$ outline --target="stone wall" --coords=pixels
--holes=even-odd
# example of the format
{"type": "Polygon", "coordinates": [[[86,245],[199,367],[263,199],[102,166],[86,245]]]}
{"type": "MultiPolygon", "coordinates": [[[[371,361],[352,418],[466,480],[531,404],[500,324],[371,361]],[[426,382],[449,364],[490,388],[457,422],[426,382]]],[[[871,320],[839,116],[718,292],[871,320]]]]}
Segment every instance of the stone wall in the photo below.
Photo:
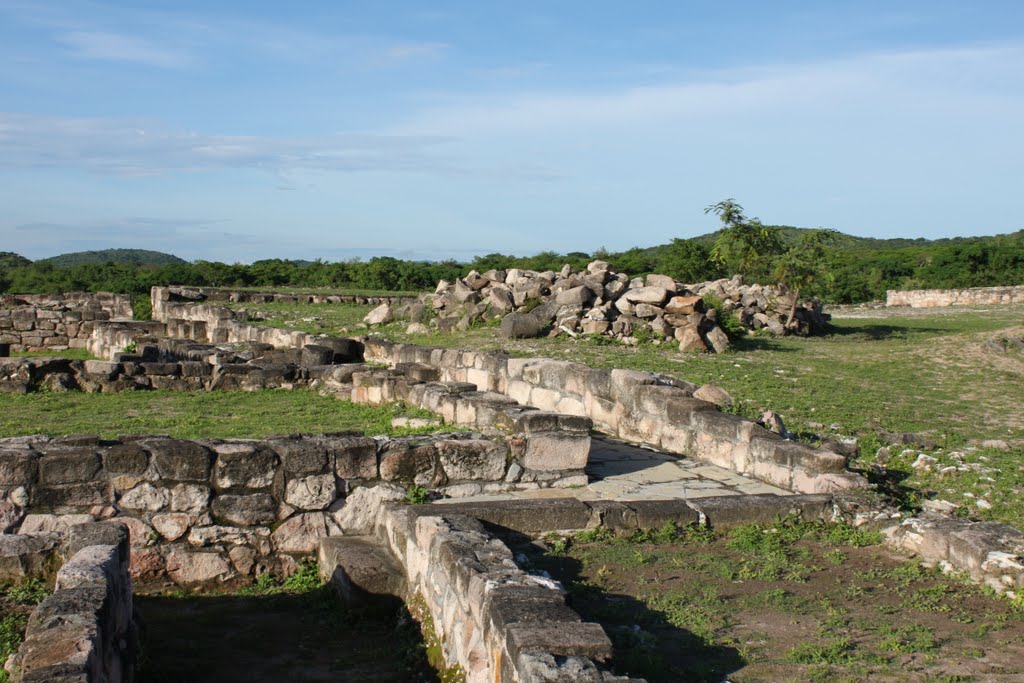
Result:
{"type": "Polygon", "coordinates": [[[406,301],[411,301],[415,297],[384,296],[344,295],[313,292],[302,292],[286,293],[270,291],[254,291],[205,287],[172,286],[167,288],[172,299],[197,302],[270,303],[300,303],[321,304],[344,303],[367,305],[379,305],[383,303],[396,304],[406,301]]]}
{"type": "Polygon", "coordinates": [[[75,293],[51,295],[0,295],[0,343],[9,344],[12,351],[37,351],[51,349],[84,348],[92,334],[96,322],[115,319],[132,319],[131,296],[100,292],[96,293],[75,293]]]}
{"type": "Polygon", "coordinates": [[[595,428],[607,434],[672,453],[692,456],[796,492],[811,493],[864,487],[867,482],[846,470],[847,458],[838,454],[789,441],[745,418],[720,411],[716,405],[693,397],[697,386],[665,375],[617,369],[597,369],[578,363],[540,358],[512,358],[501,353],[438,349],[366,338],[364,345],[365,358],[399,368],[408,364],[425,366],[438,372],[441,382],[465,382],[487,392],[506,396],[525,406],[593,419],[595,428]]]}
{"type": "Polygon", "coordinates": [[[15,683],[73,682],[88,683],[129,683],[135,679],[135,662],[138,651],[137,627],[134,620],[128,537],[123,527],[106,524],[84,524],[71,527],[67,542],[68,561],[57,572],[54,590],[33,612],[29,619],[24,641],[8,665],[15,683]]]}
{"type": "MultiPolygon", "coordinates": [[[[368,338],[362,341],[364,360],[386,364],[415,381],[418,373],[448,384],[466,385],[486,395],[484,399],[503,395],[522,405],[553,412],[590,418],[596,428],[605,433],[671,453],[693,456],[796,492],[810,493],[865,487],[865,479],[846,470],[847,457],[786,440],[751,421],[720,411],[716,406],[693,396],[697,386],[670,376],[635,371],[595,369],[582,364],[540,358],[519,360],[497,352],[481,352],[423,347],[368,338]]],[[[298,348],[323,344],[325,337],[253,325],[237,320],[234,312],[222,307],[171,302],[168,288],[153,288],[154,318],[167,322],[168,330],[202,341],[249,341],[298,348]]],[[[400,399],[437,411],[438,393],[429,387],[409,389],[416,382],[402,381],[390,385],[388,378],[366,373],[355,382],[371,385],[372,392],[352,391],[352,400],[400,399]]],[[[474,397],[474,406],[483,401],[474,397]]]]}
{"type": "Polygon", "coordinates": [[[408,485],[417,484],[444,495],[457,496],[585,483],[585,450],[575,469],[555,469],[567,463],[559,452],[556,464],[537,458],[546,442],[532,449],[528,441],[536,436],[553,438],[550,432],[493,439],[469,433],[398,438],[350,436],[279,436],[260,441],[233,439],[182,440],[158,436],[126,436],[116,441],[102,441],[94,436],[56,437],[35,436],[0,439],[0,532],[24,534],[65,531],[70,524],[105,519],[127,526],[131,534],[133,576],[151,578],[165,574],[182,585],[216,583],[247,577],[268,570],[287,574],[296,554],[312,554],[319,537],[335,535],[344,517],[358,513],[345,504],[350,493],[359,487],[381,483],[400,498],[408,485]]]}
{"type": "Polygon", "coordinates": [[[1016,304],[1024,303],[1024,285],[1018,286],[986,287],[954,289],[910,290],[887,290],[886,295],[886,306],[908,306],[914,308],[926,308],[965,305],[983,305],[1016,304]]]}

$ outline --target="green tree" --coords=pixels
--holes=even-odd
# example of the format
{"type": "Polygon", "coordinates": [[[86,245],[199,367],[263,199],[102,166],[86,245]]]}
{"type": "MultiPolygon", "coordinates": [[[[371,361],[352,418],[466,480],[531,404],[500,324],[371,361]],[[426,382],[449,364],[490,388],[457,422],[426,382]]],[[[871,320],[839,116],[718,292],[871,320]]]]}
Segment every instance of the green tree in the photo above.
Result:
{"type": "Polygon", "coordinates": [[[828,246],[835,241],[836,231],[827,229],[815,229],[802,233],[795,244],[775,261],[773,276],[777,282],[788,290],[792,296],[792,303],[786,326],[793,326],[801,293],[821,280],[830,278],[828,246]]]}
{"type": "Polygon", "coordinates": [[[773,257],[782,254],[784,247],[779,229],[773,226],[765,226],[758,218],[749,218],[744,215],[742,206],[730,198],[709,206],[705,210],[705,214],[714,213],[719,217],[722,226],[711,250],[711,259],[721,265],[734,267],[742,275],[755,277],[762,276],[770,271],[769,265],[773,257]]]}

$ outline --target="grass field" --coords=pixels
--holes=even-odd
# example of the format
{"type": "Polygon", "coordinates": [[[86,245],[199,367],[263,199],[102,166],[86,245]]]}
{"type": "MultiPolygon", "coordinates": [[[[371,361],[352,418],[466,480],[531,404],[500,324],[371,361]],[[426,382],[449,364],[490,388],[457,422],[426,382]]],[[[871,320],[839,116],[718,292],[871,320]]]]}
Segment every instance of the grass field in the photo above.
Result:
{"type": "Polygon", "coordinates": [[[840,525],[783,523],[768,527],[748,525],[725,532],[668,527],[619,539],[601,530],[582,532],[573,537],[547,536],[543,542],[520,546],[531,568],[544,570],[566,585],[570,605],[587,620],[601,622],[613,641],[615,672],[643,677],[652,683],[684,681],[934,681],[1015,680],[1024,675],[1024,603],[1013,604],[933,570],[890,556],[879,544],[879,536],[840,525]]]}
{"type": "Polygon", "coordinates": [[[163,434],[179,438],[260,438],[274,434],[356,431],[371,435],[402,435],[442,430],[440,426],[413,428],[391,426],[392,419],[399,416],[434,417],[426,411],[400,405],[378,407],[351,403],[304,390],[264,390],[252,392],[196,392],[152,391],[111,394],[89,394],[74,392],[59,394],[35,393],[24,395],[0,394],[0,437],[43,433],[51,435],[98,434],[105,438],[113,438],[120,434],[163,434]]]}

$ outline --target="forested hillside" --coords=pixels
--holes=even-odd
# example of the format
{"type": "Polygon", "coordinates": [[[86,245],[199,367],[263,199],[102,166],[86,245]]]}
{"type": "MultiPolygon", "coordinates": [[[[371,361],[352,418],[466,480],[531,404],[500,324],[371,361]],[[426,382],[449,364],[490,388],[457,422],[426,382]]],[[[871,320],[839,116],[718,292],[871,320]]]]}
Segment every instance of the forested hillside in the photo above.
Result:
{"type": "MultiPolygon", "coordinates": [[[[85,263],[76,257],[66,266],[62,256],[33,263],[16,254],[0,253],[0,291],[23,293],[99,290],[144,294],[152,285],[167,284],[232,287],[326,287],[395,290],[432,290],[438,281],[463,275],[470,270],[517,267],[538,270],[557,270],[567,263],[580,270],[594,258],[609,261],[615,269],[636,275],[654,272],[666,274],[685,282],[697,282],[730,275],[732,268],[715,264],[708,258],[716,233],[689,239],[675,239],[670,244],[611,253],[604,250],[563,254],[544,252],[528,257],[494,254],[479,256],[470,263],[409,261],[385,257],[340,262],[264,260],[248,265],[201,261],[189,263],[168,254],[121,249],[84,253],[92,255],[85,263]],[[157,255],[164,260],[138,263],[139,254],[157,255]],[[95,261],[96,254],[110,254],[117,258],[95,261]]],[[[807,292],[832,303],[852,303],[884,298],[885,289],[936,288],[1024,284],[1024,231],[1001,236],[934,240],[881,240],[837,234],[827,257],[831,277],[807,292]]],[[[781,230],[784,240],[794,242],[802,229],[785,227],[781,230]]]]}
{"type": "Polygon", "coordinates": [[[105,249],[107,250],[71,252],[42,260],[61,267],[71,267],[90,264],[104,264],[109,262],[121,264],[132,264],[142,266],[158,266],[172,264],[184,264],[186,261],[174,255],[156,251],[137,249],[105,249]]]}

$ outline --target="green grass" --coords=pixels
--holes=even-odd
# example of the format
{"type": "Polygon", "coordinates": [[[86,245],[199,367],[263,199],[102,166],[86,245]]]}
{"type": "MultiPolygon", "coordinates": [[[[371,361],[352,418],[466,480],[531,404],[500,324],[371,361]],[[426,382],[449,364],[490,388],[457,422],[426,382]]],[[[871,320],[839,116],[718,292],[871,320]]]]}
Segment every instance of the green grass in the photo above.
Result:
{"type": "MultiPolygon", "coordinates": [[[[806,422],[838,426],[846,434],[883,428],[896,432],[930,431],[938,440],[957,444],[973,438],[1024,437],[1024,419],[1017,408],[1024,400],[1024,382],[1019,374],[997,371],[1003,357],[982,350],[983,341],[1003,329],[1021,325],[1024,306],[1005,306],[979,310],[947,310],[926,315],[834,319],[830,335],[808,338],[743,337],[728,354],[680,354],[673,344],[627,347],[602,338],[499,339],[495,326],[482,325],[454,334],[406,334],[404,321],[372,329],[374,335],[423,345],[505,351],[520,356],[536,355],[577,361],[596,367],[614,367],[667,373],[697,383],[715,383],[730,392],[739,402],[739,412],[754,417],[766,408],[781,413],[793,431],[807,430],[806,422]]],[[[350,330],[370,310],[368,306],[256,304],[244,306],[267,316],[263,324],[312,331],[350,330]]]]}
{"type": "Polygon", "coordinates": [[[11,357],[51,357],[64,358],[74,360],[92,360],[97,359],[87,349],[81,348],[70,348],[62,350],[27,351],[11,352],[11,357]]]}
{"type": "Polygon", "coordinates": [[[120,434],[164,434],[179,438],[259,438],[273,434],[357,431],[370,435],[403,435],[452,430],[441,426],[416,428],[392,427],[391,420],[397,416],[434,417],[431,413],[399,404],[380,407],[351,403],[304,390],[266,390],[251,392],[204,392],[186,393],[163,390],[110,394],[92,394],[73,392],[58,394],[36,393],[21,395],[0,394],[0,438],[41,433],[52,435],[97,434],[105,438],[113,438],[120,434]]]}
{"type": "Polygon", "coordinates": [[[334,287],[295,287],[283,286],[261,287],[254,286],[252,287],[236,287],[224,288],[234,291],[271,292],[285,294],[346,295],[351,296],[384,297],[416,297],[424,291],[369,289],[334,287]]]}
{"type": "Polygon", "coordinates": [[[587,620],[601,622],[614,644],[613,670],[658,683],[682,681],[783,681],[946,680],[949,675],[1012,680],[1024,673],[1024,614],[1008,601],[933,568],[897,560],[883,548],[879,535],[846,526],[786,519],[769,525],[746,525],[723,531],[670,526],[621,537],[593,530],[570,535],[550,535],[542,539],[548,553],[539,552],[537,543],[518,545],[530,568],[543,569],[566,586],[569,603],[587,620]]]}
{"type": "Polygon", "coordinates": [[[226,304],[234,310],[244,309],[249,311],[252,322],[266,326],[298,330],[313,334],[345,335],[351,333],[373,307],[364,305],[352,304],[264,303],[259,304],[243,303],[226,304]]]}
{"type": "MultiPolygon", "coordinates": [[[[0,662],[5,662],[10,655],[15,653],[23,641],[29,615],[34,607],[47,598],[52,592],[52,588],[40,579],[32,578],[6,587],[0,594],[0,662]]],[[[6,672],[0,667],[0,683],[6,683],[9,679],[6,672]]]]}

